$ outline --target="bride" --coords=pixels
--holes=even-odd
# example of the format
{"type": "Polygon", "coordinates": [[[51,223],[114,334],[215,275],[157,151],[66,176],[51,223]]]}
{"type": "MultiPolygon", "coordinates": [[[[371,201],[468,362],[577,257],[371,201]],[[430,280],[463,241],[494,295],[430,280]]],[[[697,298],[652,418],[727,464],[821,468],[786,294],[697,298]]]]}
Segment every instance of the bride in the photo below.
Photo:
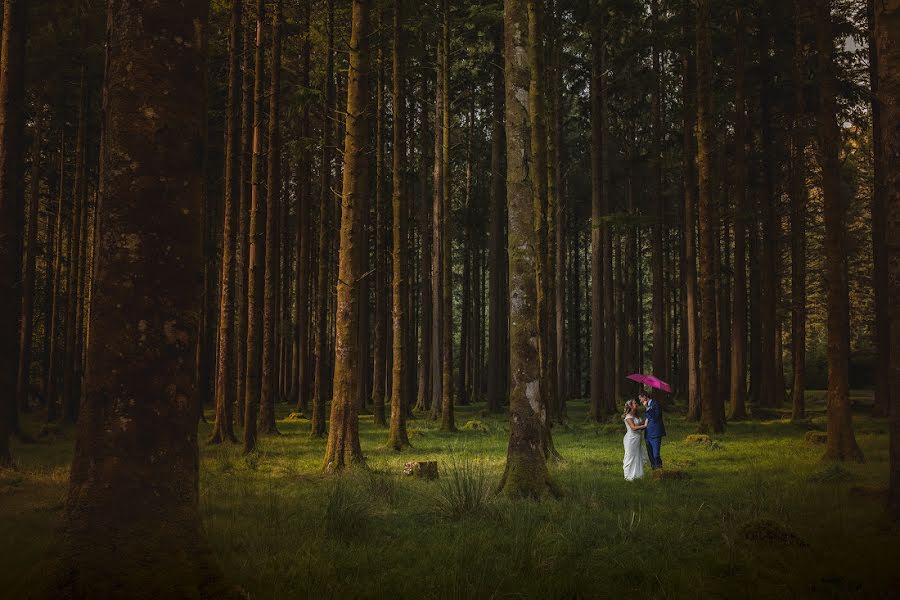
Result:
{"type": "Polygon", "coordinates": [[[638,402],[632,399],[626,403],[623,415],[623,420],[628,428],[623,441],[625,453],[623,462],[624,478],[629,481],[643,477],[644,471],[644,466],[648,461],[645,453],[641,451],[642,442],[641,430],[646,429],[646,423],[637,416],[638,402]]]}

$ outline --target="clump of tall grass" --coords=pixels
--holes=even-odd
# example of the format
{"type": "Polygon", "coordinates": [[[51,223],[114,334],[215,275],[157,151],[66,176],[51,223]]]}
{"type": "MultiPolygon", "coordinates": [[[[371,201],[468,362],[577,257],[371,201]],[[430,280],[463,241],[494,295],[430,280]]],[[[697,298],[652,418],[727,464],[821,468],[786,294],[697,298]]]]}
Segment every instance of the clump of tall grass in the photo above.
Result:
{"type": "Polygon", "coordinates": [[[839,464],[835,463],[828,466],[810,476],[809,480],[814,483],[828,483],[846,481],[853,478],[853,474],[848,470],[844,468],[839,464]]]}
{"type": "Polygon", "coordinates": [[[323,525],[326,534],[335,538],[345,540],[364,533],[370,523],[370,507],[359,487],[346,477],[336,477],[327,486],[324,505],[323,525]]]}
{"type": "Polygon", "coordinates": [[[394,506],[398,503],[400,496],[400,483],[397,477],[387,473],[373,469],[369,469],[365,471],[364,480],[367,493],[371,497],[380,499],[390,506],[394,506]]]}
{"type": "Polygon", "coordinates": [[[443,470],[443,474],[439,481],[439,489],[438,504],[441,513],[452,518],[459,518],[465,515],[480,511],[486,507],[491,497],[491,490],[486,475],[486,471],[484,463],[481,459],[465,456],[451,455],[448,467],[443,470]]]}

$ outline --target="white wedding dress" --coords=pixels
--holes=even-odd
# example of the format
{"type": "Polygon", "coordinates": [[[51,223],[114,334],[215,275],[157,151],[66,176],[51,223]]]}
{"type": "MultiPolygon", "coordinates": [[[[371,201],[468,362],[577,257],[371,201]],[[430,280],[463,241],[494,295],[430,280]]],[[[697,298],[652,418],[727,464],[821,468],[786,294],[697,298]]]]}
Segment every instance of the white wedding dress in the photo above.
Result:
{"type": "MultiPolygon", "coordinates": [[[[627,430],[623,440],[625,454],[624,455],[623,466],[625,479],[629,481],[642,478],[644,474],[644,465],[650,461],[643,450],[641,430],[637,431],[633,431],[626,421],[625,425],[627,430]]],[[[634,425],[642,425],[642,419],[633,416],[634,425]]],[[[627,417],[626,420],[633,417],[627,417]]]]}

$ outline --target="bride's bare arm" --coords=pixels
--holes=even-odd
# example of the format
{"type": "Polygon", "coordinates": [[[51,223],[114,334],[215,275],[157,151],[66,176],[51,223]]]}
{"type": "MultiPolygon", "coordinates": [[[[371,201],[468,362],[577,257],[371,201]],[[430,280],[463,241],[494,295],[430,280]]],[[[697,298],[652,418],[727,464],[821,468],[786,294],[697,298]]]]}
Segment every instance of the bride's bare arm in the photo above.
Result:
{"type": "Polygon", "coordinates": [[[629,417],[624,420],[632,432],[633,431],[637,431],[645,428],[647,426],[645,425],[635,425],[633,417],[629,417]]]}

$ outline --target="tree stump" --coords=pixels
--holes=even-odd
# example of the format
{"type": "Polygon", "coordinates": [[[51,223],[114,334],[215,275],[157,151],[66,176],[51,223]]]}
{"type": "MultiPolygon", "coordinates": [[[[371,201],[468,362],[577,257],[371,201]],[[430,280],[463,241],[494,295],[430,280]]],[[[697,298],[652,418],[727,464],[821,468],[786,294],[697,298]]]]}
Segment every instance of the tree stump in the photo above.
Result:
{"type": "Polygon", "coordinates": [[[827,432],[813,431],[808,431],[803,438],[806,443],[810,445],[818,445],[827,443],[827,432]]]}
{"type": "Polygon", "coordinates": [[[415,461],[405,463],[404,468],[404,474],[408,476],[414,476],[423,479],[436,479],[438,476],[438,465],[437,461],[415,461]]]}

